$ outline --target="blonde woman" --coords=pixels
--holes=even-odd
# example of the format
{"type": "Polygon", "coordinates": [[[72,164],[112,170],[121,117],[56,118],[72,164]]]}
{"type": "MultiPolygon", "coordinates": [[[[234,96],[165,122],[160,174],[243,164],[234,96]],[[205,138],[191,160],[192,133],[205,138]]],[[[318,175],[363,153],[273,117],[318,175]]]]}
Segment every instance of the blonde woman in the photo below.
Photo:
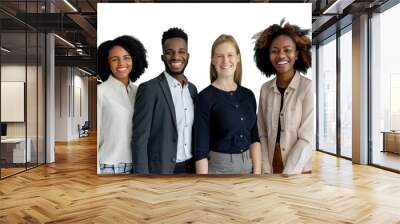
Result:
{"type": "Polygon", "coordinates": [[[259,139],[257,128],[256,105],[255,97],[251,90],[241,86],[242,70],[240,51],[236,41],[231,35],[221,35],[213,43],[211,55],[210,74],[211,84],[196,97],[194,127],[194,154],[196,162],[196,173],[199,174],[259,174],[261,171],[261,155],[259,139]]]}

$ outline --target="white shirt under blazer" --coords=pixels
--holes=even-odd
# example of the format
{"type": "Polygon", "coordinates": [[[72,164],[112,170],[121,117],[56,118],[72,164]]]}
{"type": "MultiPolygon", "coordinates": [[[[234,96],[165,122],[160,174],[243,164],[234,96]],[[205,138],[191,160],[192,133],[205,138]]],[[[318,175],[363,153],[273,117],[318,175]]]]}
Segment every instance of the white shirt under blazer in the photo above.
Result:
{"type": "Polygon", "coordinates": [[[192,98],[190,94],[187,81],[183,86],[179,81],[174,78],[168,73],[165,70],[164,74],[168,83],[172,98],[175,110],[178,136],[177,149],[177,154],[176,161],[177,163],[185,161],[192,158],[192,129],[194,117],[194,106],[192,98]]]}
{"type": "Polygon", "coordinates": [[[312,160],[314,136],[314,98],[311,80],[302,75],[297,70],[289,85],[285,90],[282,111],[280,112],[281,95],[276,84],[276,77],[263,85],[261,89],[260,96],[258,114],[258,128],[260,137],[262,153],[262,172],[268,174],[272,173],[272,164],[278,128],[278,121],[280,116],[281,127],[280,144],[282,159],[284,166],[283,173],[289,175],[312,171],[312,160]]]}
{"type": "Polygon", "coordinates": [[[118,165],[118,163],[132,163],[131,136],[132,138],[132,118],[134,110],[134,104],[137,88],[130,80],[127,87],[121,82],[111,75],[110,75],[108,79],[97,87],[97,132],[98,138],[97,142],[98,148],[98,161],[101,163],[118,165]]]}

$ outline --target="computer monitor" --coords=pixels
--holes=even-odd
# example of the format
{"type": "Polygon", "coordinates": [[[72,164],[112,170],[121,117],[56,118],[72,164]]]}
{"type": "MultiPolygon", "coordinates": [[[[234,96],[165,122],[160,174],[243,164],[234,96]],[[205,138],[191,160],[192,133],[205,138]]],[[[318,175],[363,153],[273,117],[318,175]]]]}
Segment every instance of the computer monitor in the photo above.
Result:
{"type": "Polygon", "coordinates": [[[7,124],[5,123],[1,123],[1,137],[6,137],[7,135],[7,124]]]}

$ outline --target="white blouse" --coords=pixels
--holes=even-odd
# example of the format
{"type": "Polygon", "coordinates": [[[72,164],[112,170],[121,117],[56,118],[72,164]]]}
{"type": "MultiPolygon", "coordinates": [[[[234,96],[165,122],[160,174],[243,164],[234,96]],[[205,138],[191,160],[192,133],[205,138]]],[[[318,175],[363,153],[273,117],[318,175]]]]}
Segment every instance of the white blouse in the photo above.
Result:
{"type": "Polygon", "coordinates": [[[132,138],[132,120],[134,109],[134,104],[137,88],[130,80],[127,87],[121,82],[110,75],[107,80],[97,87],[97,134],[98,162],[101,163],[118,165],[120,163],[132,163],[131,136],[132,138]]]}

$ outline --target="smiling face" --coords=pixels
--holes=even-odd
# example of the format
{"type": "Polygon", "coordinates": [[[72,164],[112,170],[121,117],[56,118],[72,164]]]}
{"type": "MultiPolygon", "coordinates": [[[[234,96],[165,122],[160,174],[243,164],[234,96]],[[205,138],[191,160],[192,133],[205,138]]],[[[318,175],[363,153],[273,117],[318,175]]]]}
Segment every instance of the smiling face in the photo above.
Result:
{"type": "Polygon", "coordinates": [[[276,70],[278,74],[276,75],[289,73],[290,74],[294,74],[294,65],[298,57],[298,51],[297,51],[295,43],[289,36],[285,35],[280,35],[273,40],[270,47],[270,61],[276,70]]]}
{"type": "Polygon", "coordinates": [[[169,74],[174,76],[179,75],[183,75],[185,69],[187,65],[189,57],[189,54],[187,48],[187,44],[185,40],[181,38],[170,38],[165,41],[163,48],[163,52],[162,59],[165,65],[165,69],[169,74]]]}
{"type": "Polygon", "coordinates": [[[240,56],[236,50],[233,44],[229,42],[224,42],[216,46],[216,47],[213,53],[212,62],[213,66],[214,66],[217,73],[218,77],[230,77],[234,78],[234,74],[236,70],[237,66],[240,61],[240,56]]]}
{"type": "Polygon", "coordinates": [[[113,46],[109,51],[108,61],[112,75],[117,79],[126,84],[129,82],[129,74],[131,73],[132,69],[132,60],[131,56],[123,47],[119,46],[113,46]]]}

